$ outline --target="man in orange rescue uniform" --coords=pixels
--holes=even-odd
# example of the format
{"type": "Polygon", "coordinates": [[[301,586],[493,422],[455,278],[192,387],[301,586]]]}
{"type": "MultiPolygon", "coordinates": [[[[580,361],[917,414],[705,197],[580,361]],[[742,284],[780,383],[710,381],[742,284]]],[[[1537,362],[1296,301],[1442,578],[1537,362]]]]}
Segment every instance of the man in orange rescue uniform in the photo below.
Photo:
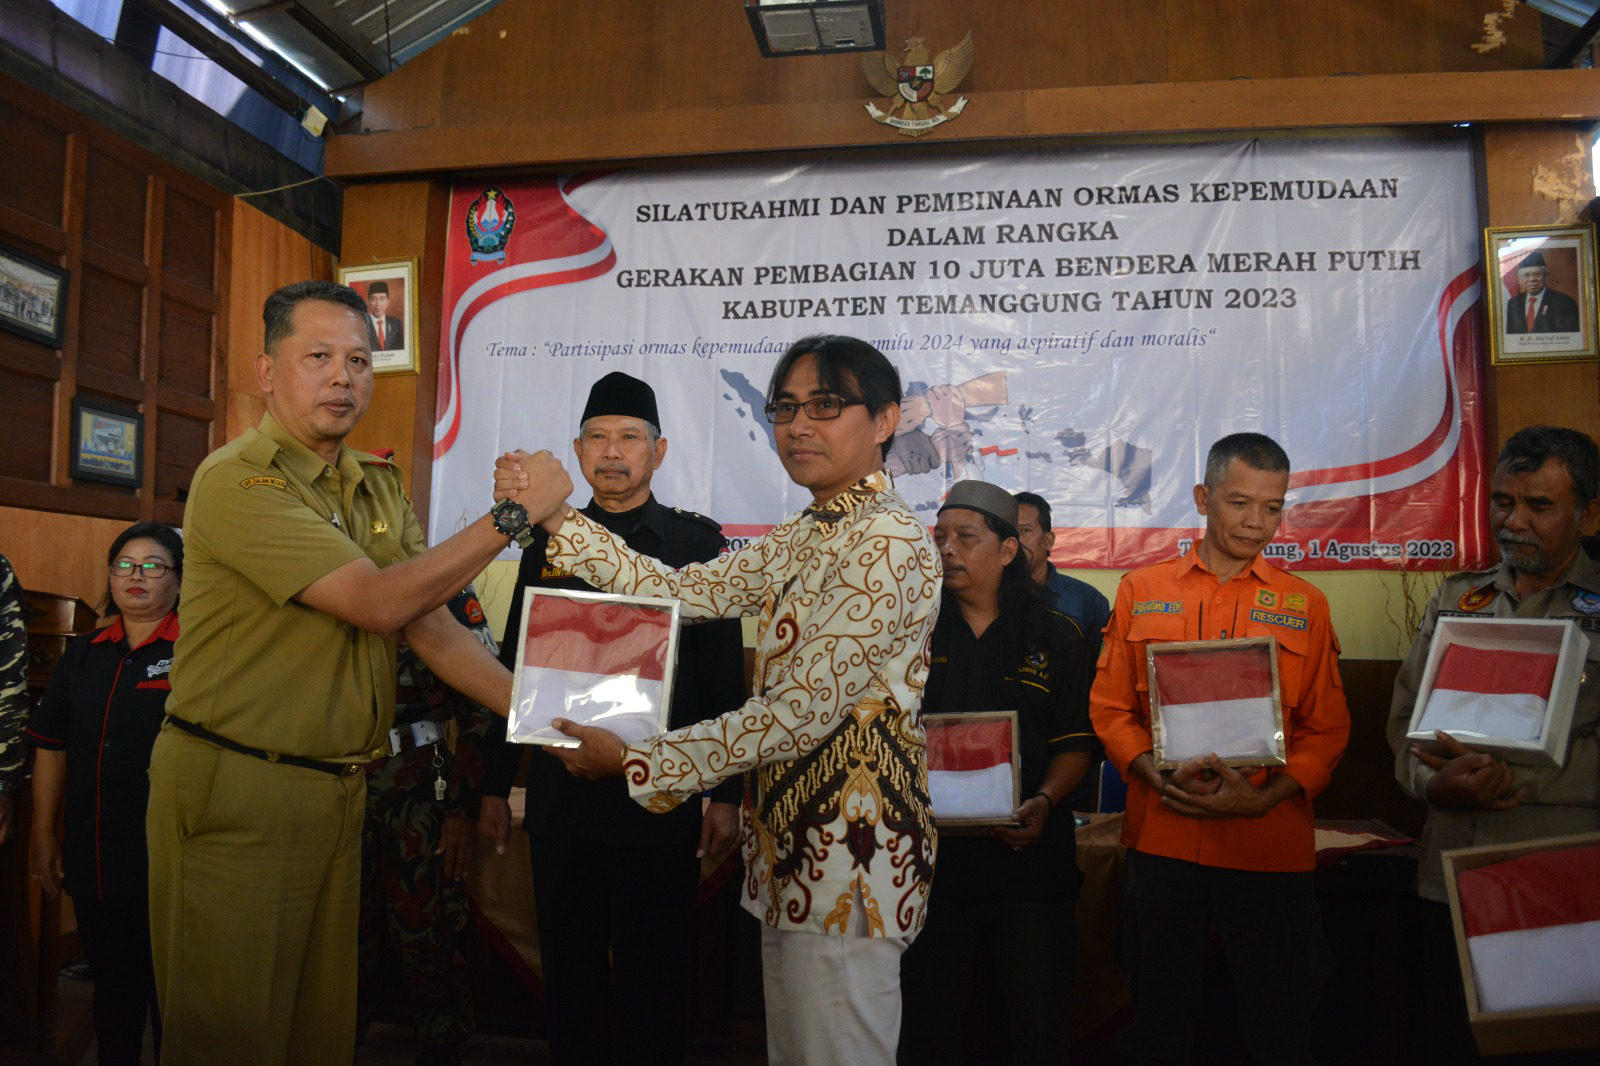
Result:
{"type": "Polygon", "coordinates": [[[1122,842],[1129,848],[1121,934],[1123,962],[1135,1001],[1135,1023],[1122,1036],[1122,1050],[1136,1062],[1179,1063],[1191,1060],[1201,998],[1201,964],[1213,923],[1232,971],[1243,1039],[1259,1061],[1277,1064],[1311,1063],[1310,1020],[1331,964],[1313,892],[1314,855],[1312,798],[1325,788],[1349,738],[1348,710],[1337,667],[1338,647],[1323,594],[1309,584],[1270,565],[1260,555],[1277,530],[1288,485],[1289,461],[1281,446],[1261,434],[1239,433],[1220,439],[1208,453],[1204,484],[1194,487],[1195,504],[1206,521],[1204,537],[1187,555],[1130,572],[1120,584],[1091,695],[1091,719],[1110,760],[1130,783],[1122,842]],[[1212,754],[1164,772],[1154,765],[1146,648],[1153,643],[1265,636],[1276,639],[1288,765],[1235,771],[1212,754]]]}

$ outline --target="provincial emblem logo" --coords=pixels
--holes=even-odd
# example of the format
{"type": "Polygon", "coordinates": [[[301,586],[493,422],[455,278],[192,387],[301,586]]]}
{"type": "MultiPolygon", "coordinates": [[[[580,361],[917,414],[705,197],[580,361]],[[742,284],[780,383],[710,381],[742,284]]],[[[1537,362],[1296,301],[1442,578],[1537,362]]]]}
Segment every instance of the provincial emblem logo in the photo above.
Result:
{"type": "Polygon", "coordinates": [[[1277,593],[1271,590],[1262,588],[1257,590],[1255,598],[1255,604],[1259,607],[1269,609],[1276,609],[1278,606],[1278,597],[1277,593]]]}
{"type": "Polygon", "coordinates": [[[1458,599],[1457,608],[1463,611],[1477,611],[1492,601],[1497,594],[1497,590],[1491,585],[1466,591],[1458,599]]]}
{"type": "Polygon", "coordinates": [[[969,101],[964,96],[947,105],[948,96],[955,92],[969,71],[974,56],[970,30],[960,43],[931,58],[923,37],[909,37],[902,43],[903,57],[897,59],[891,51],[863,56],[863,68],[870,85],[885,99],[865,104],[866,110],[875,121],[894,128],[907,137],[922,136],[938,125],[958,117],[969,101]]]}
{"type": "Polygon", "coordinates": [[[1307,603],[1306,598],[1304,594],[1296,593],[1290,593],[1285,595],[1284,604],[1284,608],[1289,611],[1302,612],[1306,611],[1307,603]]]}
{"type": "Polygon", "coordinates": [[[503,265],[506,261],[506,247],[514,228],[515,208],[510,198],[496,187],[487,187],[468,205],[465,222],[470,249],[469,262],[474,265],[493,259],[503,265]]]}

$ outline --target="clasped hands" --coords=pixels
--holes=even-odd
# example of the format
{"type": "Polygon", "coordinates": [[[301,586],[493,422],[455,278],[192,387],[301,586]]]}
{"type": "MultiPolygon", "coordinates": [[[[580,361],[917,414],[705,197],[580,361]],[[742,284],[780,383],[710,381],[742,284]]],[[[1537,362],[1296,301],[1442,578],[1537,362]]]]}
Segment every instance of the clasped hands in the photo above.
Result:
{"type": "Polygon", "coordinates": [[[571,479],[560,462],[547,449],[532,453],[519,450],[500,455],[495,462],[493,498],[498,501],[508,498],[523,506],[531,524],[543,526],[548,532],[554,533],[559,529],[566,513],[568,499],[573,489],[571,479]]]}
{"type": "Polygon", "coordinates": [[[1276,805],[1277,799],[1250,783],[1247,776],[1223,761],[1215,753],[1193,758],[1172,770],[1158,770],[1152,755],[1147,752],[1135,759],[1130,768],[1160,795],[1163,805],[1176,813],[1189,817],[1207,819],[1261,817],[1276,805]]]}
{"type": "Polygon", "coordinates": [[[1526,796],[1526,789],[1516,788],[1511,770],[1505,762],[1470,747],[1442,730],[1435,732],[1436,741],[1428,744],[1412,744],[1409,753],[1436,772],[1426,786],[1426,799],[1432,805],[1447,809],[1482,811],[1505,811],[1519,805],[1526,796]]]}

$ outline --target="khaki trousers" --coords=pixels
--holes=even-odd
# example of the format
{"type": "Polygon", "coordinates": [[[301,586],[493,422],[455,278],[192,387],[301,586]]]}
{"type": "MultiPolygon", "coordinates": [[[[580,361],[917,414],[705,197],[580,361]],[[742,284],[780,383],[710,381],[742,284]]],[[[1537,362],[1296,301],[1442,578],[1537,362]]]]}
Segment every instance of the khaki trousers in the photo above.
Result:
{"type": "Polygon", "coordinates": [[[352,1062],[355,1038],[360,850],[366,788],[365,775],[338,776],[263,760],[222,749],[168,726],[157,738],[150,767],[151,789],[147,818],[152,946],[164,1029],[162,1066],[293,1066],[352,1062]]]}

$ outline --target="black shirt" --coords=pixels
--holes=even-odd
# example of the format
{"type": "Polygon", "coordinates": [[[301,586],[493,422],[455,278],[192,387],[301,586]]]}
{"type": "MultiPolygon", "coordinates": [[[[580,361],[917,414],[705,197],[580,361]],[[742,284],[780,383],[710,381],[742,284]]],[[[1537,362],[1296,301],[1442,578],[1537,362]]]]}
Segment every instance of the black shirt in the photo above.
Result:
{"type": "MultiPolygon", "coordinates": [[[[922,705],[923,715],[1013,710],[1018,714],[1021,795],[1025,798],[1038,791],[1050,762],[1056,755],[1084,750],[1094,759],[1100,749],[1088,719],[1088,699],[1095,669],[1091,648],[1071,618],[1039,606],[1023,620],[1001,617],[976,638],[956,603],[945,600],[930,643],[932,660],[922,705]],[[1029,625],[1024,652],[1017,654],[1016,626],[1029,625]]],[[[1081,879],[1076,865],[1073,815],[1064,803],[1053,810],[1038,842],[1017,852],[991,835],[941,834],[932,892],[965,898],[1048,899],[1075,895],[1081,879]]]]}
{"type": "Polygon", "coordinates": [[[145,818],[149,792],[148,771],[152,748],[162,723],[171,686],[168,679],[178,627],[177,613],[170,613],[142,645],[130,649],[120,617],[96,633],[79,636],[70,643],[28,725],[25,737],[35,748],[66,751],[64,889],[75,898],[140,899],[149,897],[145,818]]]}
{"type": "MultiPolygon", "coordinates": [[[[699,833],[700,803],[685,803],[664,814],[652,814],[630,798],[622,779],[592,781],[568,775],[562,763],[541,751],[535,751],[529,764],[524,829],[531,835],[551,838],[663,843],[699,833]]],[[[683,625],[679,632],[678,665],[669,715],[669,729],[727,713],[746,700],[742,631],[737,619],[683,625]]],[[[704,516],[659,504],[652,495],[642,506],[625,512],[608,512],[592,501],[581,513],[619,537],[631,549],[675,567],[712,560],[727,546],[719,525],[704,516]]],[[[525,587],[593,591],[588,583],[546,562],[548,534],[540,528],[522,556],[501,650],[501,662],[514,670],[517,647],[512,633],[521,618],[525,587]]],[[[526,746],[504,743],[504,721],[497,719],[495,737],[486,753],[485,794],[506,796],[526,746]]],[[[738,803],[743,793],[742,778],[735,777],[718,785],[710,794],[715,801],[738,803]]]]}

